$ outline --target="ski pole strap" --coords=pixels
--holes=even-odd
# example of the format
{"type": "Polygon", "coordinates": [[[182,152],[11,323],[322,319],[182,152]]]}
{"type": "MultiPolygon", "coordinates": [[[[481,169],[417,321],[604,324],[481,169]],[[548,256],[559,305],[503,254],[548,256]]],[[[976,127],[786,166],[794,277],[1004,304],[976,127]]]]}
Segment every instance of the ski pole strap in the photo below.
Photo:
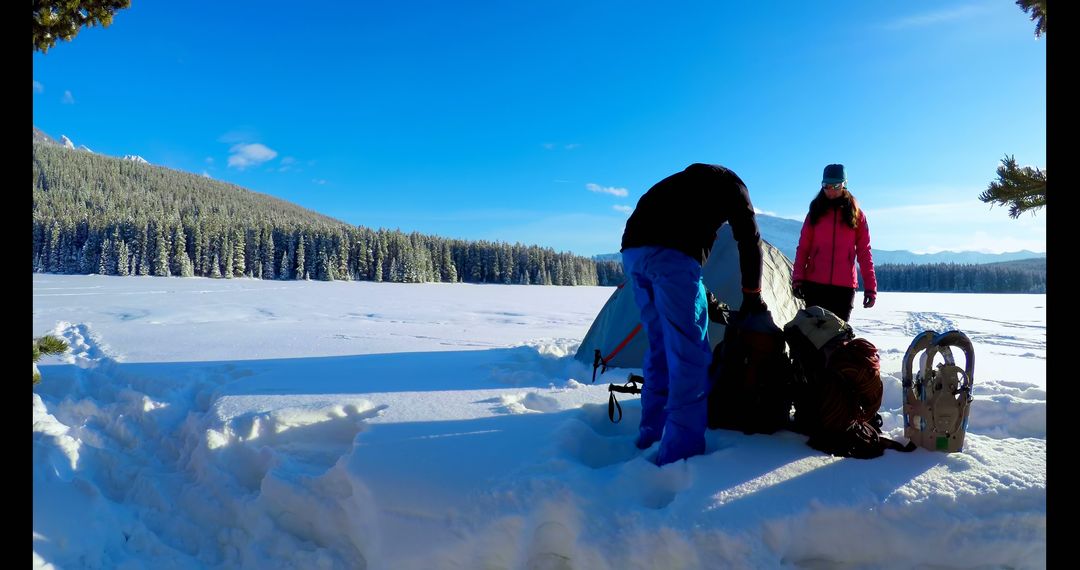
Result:
{"type": "Polygon", "coordinates": [[[615,393],[637,394],[641,393],[642,389],[640,385],[644,383],[644,378],[632,373],[628,377],[627,382],[623,385],[609,384],[609,397],[608,408],[609,420],[613,423],[620,423],[623,414],[621,406],[615,397],[615,393]],[[616,412],[618,412],[618,419],[616,419],[616,412]]]}
{"type": "Polygon", "coordinates": [[[631,394],[637,394],[641,393],[641,388],[635,385],[631,385],[628,383],[627,385],[623,385],[609,384],[609,392],[615,392],[631,394]]]}
{"type": "Polygon", "coordinates": [[[623,413],[622,412],[621,406],[616,399],[613,391],[609,393],[608,411],[609,419],[612,423],[618,423],[621,421],[623,413]],[[616,419],[615,414],[616,410],[618,413],[618,419],[616,419]]]}

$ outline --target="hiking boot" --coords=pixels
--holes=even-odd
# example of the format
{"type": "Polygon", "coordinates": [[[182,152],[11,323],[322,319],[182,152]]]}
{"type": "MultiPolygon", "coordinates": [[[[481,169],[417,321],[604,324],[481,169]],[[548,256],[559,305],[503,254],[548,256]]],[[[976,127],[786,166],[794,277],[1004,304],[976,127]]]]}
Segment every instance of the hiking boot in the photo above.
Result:
{"type": "Polygon", "coordinates": [[[684,429],[676,427],[669,436],[665,430],[665,436],[661,442],[656,461],[657,465],[660,466],[704,453],[706,449],[704,434],[693,434],[684,429]]]}
{"type": "Polygon", "coordinates": [[[648,427],[641,427],[637,438],[635,444],[637,448],[642,450],[647,449],[661,439],[662,432],[648,427]]]}

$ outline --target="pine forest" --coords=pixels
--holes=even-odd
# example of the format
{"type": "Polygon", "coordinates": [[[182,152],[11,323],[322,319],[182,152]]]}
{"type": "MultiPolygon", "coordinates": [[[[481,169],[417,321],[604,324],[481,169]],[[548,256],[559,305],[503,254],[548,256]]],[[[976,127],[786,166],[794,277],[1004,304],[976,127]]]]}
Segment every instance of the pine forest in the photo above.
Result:
{"type": "Polygon", "coordinates": [[[453,282],[564,285],[618,285],[623,279],[621,265],[529,245],[450,239],[416,233],[352,226],[278,199],[205,177],[36,141],[33,146],[33,271],[38,272],[116,275],[196,276],[220,278],[246,277],[269,279],[360,280],[396,282],[453,282]]]}

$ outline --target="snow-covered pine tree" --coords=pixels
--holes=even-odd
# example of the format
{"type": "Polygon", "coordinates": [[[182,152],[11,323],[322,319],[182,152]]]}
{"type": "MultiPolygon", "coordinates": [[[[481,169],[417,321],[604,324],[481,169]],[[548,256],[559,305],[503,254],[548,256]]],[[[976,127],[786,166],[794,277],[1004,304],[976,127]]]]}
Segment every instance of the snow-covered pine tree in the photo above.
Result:
{"type": "Polygon", "coordinates": [[[246,237],[242,229],[236,229],[233,233],[232,246],[233,244],[232,262],[231,275],[235,277],[241,277],[245,275],[246,262],[245,251],[246,241],[246,237]]]}
{"type": "Polygon", "coordinates": [[[303,233],[302,232],[297,236],[296,257],[295,262],[296,262],[294,275],[296,279],[303,279],[306,274],[306,253],[303,233]]]}
{"type": "Polygon", "coordinates": [[[152,274],[156,276],[170,276],[169,263],[169,245],[167,237],[162,224],[158,223],[154,229],[154,240],[151,251],[152,269],[152,274]]]}

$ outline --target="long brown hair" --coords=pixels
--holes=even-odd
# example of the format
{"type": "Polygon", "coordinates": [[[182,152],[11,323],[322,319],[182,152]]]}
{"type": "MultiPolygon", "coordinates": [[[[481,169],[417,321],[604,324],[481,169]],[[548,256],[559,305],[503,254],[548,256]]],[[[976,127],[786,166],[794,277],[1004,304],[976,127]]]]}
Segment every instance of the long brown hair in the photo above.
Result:
{"type": "Polygon", "coordinates": [[[826,195],[824,189],[820,190],[818,194],[810,204],[809,211],[809,217],[811,224],[816,223],[827,211],[833,207],[839,206],[841,213],[841,217],[848,226],[854,229],[858,227],[859,209],[858,204],[855,198],[845,186],[842,191],[841,195],[835,200],[830,200],[826,195]]]}

